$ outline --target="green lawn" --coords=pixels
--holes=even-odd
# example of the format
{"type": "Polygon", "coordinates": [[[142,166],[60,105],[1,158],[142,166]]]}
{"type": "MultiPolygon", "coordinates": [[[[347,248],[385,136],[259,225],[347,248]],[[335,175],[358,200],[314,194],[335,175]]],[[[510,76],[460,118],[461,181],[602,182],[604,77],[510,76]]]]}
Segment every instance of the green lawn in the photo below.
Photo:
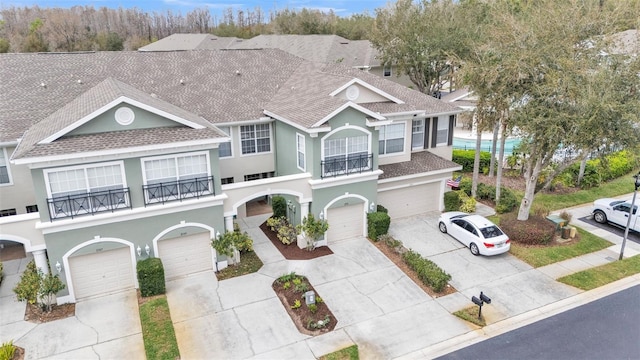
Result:
{"type": "Polygon", "coordinates": [[[319,360],[358,360],[359,358],[358,348],[356,344],[351,346],[326,355],[320,357],[319,360]]]}
{"type": "Polygon", "coordinates": [[[166,297],[160,297],[142,304],[139,309],[146,356],[147,360],[174,360],[180,357],[179,351],[166,297]]]}
{"type": "Polygon", "coordinates": [[[613,262],[597,267],[578,272],[558,279],[558,281],[584,290],[590,290],[607,284],[632,275],[640,273],[640,254],[636,256],[613,262]]]}
{"type": "Polygon", "coordinates": [[[254,251],[249,251],[241,253],[241,259],[240,263],[236,265],[232,265],[216,273],[217,280],[222,280],[257,272],[263,265],[263,263],[254,251]]]}
{"type": "Polygon", "coordinates": [[[539,267],[561,261],[581,255],[597,251],[608,247],[613,244],[580,228],[576,228],[580,236],[580,240],[574,244],[554,246],[526,246],[520,245],[514,242],[511,243],[510,253],[534,267],[539,267]]]}
{"type": "Polygon", "coordinates": [[[484,317],[478,317],[479,313],[479,306],[473,306],[458,311],[452,314],[464,320],[472,323],[481,327],[487,326],[484,317]]]}
{"type": "Polygon", "coordinates": [[[639,172],[635,170],[628,174],[590,189],[580,190],[573,193],[560,195],[556,194],[550,194],[540,193],[536,194],[532,207],[539,206],[543,206],[551,211],[567,208],[583,204],[591,203],[595,200],[601,198],[613,197],[627,194],[633,191],[634,185],[634,179],[631,177],[639,172]]]}

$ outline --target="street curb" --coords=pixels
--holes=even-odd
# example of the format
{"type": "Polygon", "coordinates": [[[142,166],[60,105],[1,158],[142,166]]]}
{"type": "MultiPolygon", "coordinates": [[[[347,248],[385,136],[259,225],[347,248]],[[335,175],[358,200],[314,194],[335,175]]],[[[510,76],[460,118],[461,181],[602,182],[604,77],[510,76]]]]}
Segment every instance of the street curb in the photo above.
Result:
{"type": "Polygon", "coordinates": [[[474,344],[547,318],[572,309],[634,286],[640,285],[640,274],[636,274],[592,290],[586,291],[564,299],[518,315],[497,322],[486,326],[484,328],[472,331],[444,341],[415,352],[399,357],[405,359],[412,359],[425,358],[432,359],[474,344]]]}

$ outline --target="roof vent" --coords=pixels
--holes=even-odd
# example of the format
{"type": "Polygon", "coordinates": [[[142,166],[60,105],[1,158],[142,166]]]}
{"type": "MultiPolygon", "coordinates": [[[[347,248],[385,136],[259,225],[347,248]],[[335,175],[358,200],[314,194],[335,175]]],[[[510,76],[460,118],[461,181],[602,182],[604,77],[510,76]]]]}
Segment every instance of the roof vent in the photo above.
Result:
{"type": "Polygon", "coordinates": [[[149,95],[153,98],[158,98],[158,95],[154,93],[152,93],[149,95]]]}
{"type": "Polygon", "coordinates": [[[239,76],[241,74],[239,70],[236,70],[235,74],[239,76]]]}
{"type": "Polygon", "coordinates": [[[184,79],[180,79],[180,81],[179,81],[181,85],[184,85],[185,84],[185,80],[184,79]]]}
{"type": "Polygon", "coordinates": [[[46,88],[47,86],[48,85],[44,82],[41,82],[40,86],[43,88],[46,88]]]}
{"type": "Polygon", "coordinates": [[[84,82],[80,79],[78,79],[77,82],[78,84],[82,84],[84,82]]]}

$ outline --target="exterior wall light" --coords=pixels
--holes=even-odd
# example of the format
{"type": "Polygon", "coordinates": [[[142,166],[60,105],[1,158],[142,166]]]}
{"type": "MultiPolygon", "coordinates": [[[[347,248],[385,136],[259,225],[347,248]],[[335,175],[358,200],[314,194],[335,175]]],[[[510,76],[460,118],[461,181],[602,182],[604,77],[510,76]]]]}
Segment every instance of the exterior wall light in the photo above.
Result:
{"type": "Polygon", "coordinates": [[[59,262],[58,260],[55,265],[55,267],[58,273],[60,273],[62,270],[62,266],[59,262]]]}

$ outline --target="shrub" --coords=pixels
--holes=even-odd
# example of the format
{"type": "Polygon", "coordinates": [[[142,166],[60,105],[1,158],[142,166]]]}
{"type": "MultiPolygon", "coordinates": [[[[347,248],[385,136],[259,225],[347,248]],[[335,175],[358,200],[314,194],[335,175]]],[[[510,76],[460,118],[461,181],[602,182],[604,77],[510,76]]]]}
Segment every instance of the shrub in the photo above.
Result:
{"type": "Polygon", "coordinates": [[[301,301],[297,299],[294,302],[293,306],[292,304],[291,307],[293,309],[297,309],[301,307],[301,301]]]}
{"type": "MultiPolygon", "coordinates": [[[[472,172],[474,164],[475,158],[475,150],[462,150],[454,149],[452,155],[452,161],[458,164],[463,166],[462,172],[472,172]]],[[[490,165],[491,156],[490,152],[481,151],[480,156],[480,169],[482,170],[486,168],[488,174],[488,169],[490,165]]]]}
{"type": "Polygon", "coordinates": [[[471,213],[475,211],[476,209],[476,200],[473,198],[468,196],[464,191],[461,190],[456,192],[460,193],[459,194],[462,203],[459,210],[467,213],[471,213]]]}
{"type": "Polygon", "coordinates": [[[377,205],[376,207],[376,211],[379,212],[388,213],[388,209],[385,207],[381,205],[377,205]]]}
{"type": "Polygon", "coordinates": [[[307,246],[307,250],[311,251],[311,250],[315,249],[315,244],[326,232],[329,228],[329,225],[326,220],[322,219],[315,219],[312,213],[307,215],[302,221],[302,223],[295,228],[299,233],[303,232],[306,239],[307,246]]]}
{"type": "Polygon", "coordinates": [[[464,191],[468,196],[471,196],[472,183],[472,179],[463,177],[460,182],[459,189],[464,191]]]}
{"type": "Polygon", "coordinates": [[[315,304],[309,304],[308,307],[309,311],[314,314],[317,312],[317,305],[315,304]]]}
{"type": "Polygon", "coordinates": [[[519,204],[516,195],[509,189],[501,187],[501,197],[495,209],[497,213],[501,214],[510,212],[516,208],[519,204]]]}
{"type": "Polygon", "coordinates": [[[403,261],[416,272],[418,276],[423,283],[432,287],[435,292],[440,292],[444,289],[451,277],[448,273],[445,272],[430,260],[424,258],[419,254],[411,250],[409,250],[403,254],[403,261]]]}
{"type": "Polygon", "coordinates": [[[532,206],[532,211],[533,215],[544,218],[550,214],[550,210],[546,205],[542,204],[534,203],[532,206]]]}
{"type": "Polygon", "coordinates": [[[212,239],[211,244],[218,254],[221,254],[227,256],[233,256],[233,252],[234,248],[241,252],[253,251],[253,240],[249,236],[247,232],[242,232],[237,231],[229,232],[228,231],[216,238],[217,239],[212,239]]]}
{"type": "Polygon", "coordinates": [[[368,213],[367,215],[368,237],[373,240],[377,239],[379,235],[387,234],[390,224],[390,218],[388,214],[383,212],[376,212],[372,213],[368,213]]]}
{"type": "Polygon", "coordinates": [[[282,217],[286,217],[287,213],[287,206],[285,198],[281,196],[277,195],[272,197],[272,205],[273,217],[278,218],[282,217]]]}
{"type": "Polygon", "coordinates": [[[162,262],[160,258],[148,258],[137,262],[137,275],[141,296],[146,297],[164,294],[166,291],[166,287],[164,275],[164,270],[162,262]]]}
{"type": "Polygon", "coordinates": [[[462,203],[459,192],[457,191],[449,191],[444,193],[444,201],[445,211],[457,211],[459,210],[462,203]]]}
{"type": "Polygon", "coordinates": [[[22,275],[20,280],[13,290],[16,295],[18,301],[25,301],[33,305],[38,304],[40,308],[48,312],[51,311],[54,295],[58,292],[66,288],[65,284],[60,280],[59,276],[51,273],[45,275],[41,270],[37,268],[33,260],[28,263],[26,268],[22,275]]]}
{"type": "Polygon", "coordinates": [[[8,341],[10,342],[4,342],[0,347],[0,360],[12,360],[16,349],[15,345],[13,345],[13,340],[8,341]]]}
{"type": "Polygon", "coordinates": [[[571,222],[572,218],[573,215],[567,212],[568,211],[563,211],[559,214],[560,218],[561,218],[565,220],[567,224],[570,222],[571,222]]]}
{"type": "Polygon", "coordinates": [[[555,235],[556,227],[553,223],[543,218],[531,215],[527,221],[518,221],[515,215],[503,216],[500,221],[500,226],[512,241],[522,244],[531,245],[545,245],[551,243],[555,235]]]}
{"type": "Polygon", "coordinates": [[[272,217],[267,220],[267,225],[272,231],[276,232],[277,237],[283,244],[288,245],[292,243],[297,241],[297,232],[293,225],[289,224],[288,220],[284,217],[280,217],[276,218],[272,217]]]}
{"type": "Polygon", "coordinates": [[[294,272],[289,272],[291,273],[280,276],[277,280],[279,283],[285,282],[289,282],[294,280],[300,277],[294,272]]]}

